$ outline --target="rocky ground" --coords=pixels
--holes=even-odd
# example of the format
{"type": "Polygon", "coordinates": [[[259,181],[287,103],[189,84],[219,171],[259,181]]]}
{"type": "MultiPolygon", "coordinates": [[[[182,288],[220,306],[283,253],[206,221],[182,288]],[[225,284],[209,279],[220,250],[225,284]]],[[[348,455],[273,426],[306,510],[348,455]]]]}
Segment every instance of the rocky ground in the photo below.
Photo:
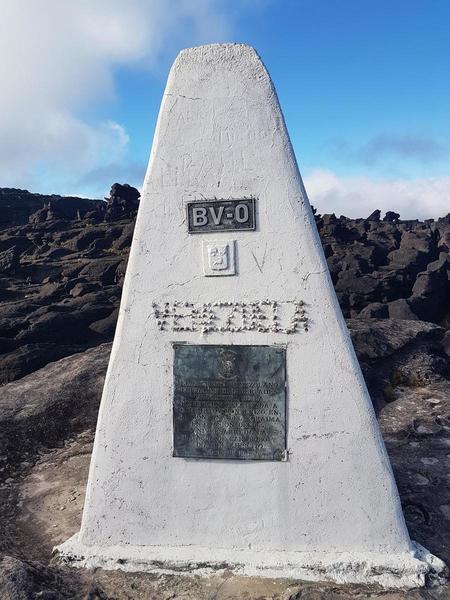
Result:
{"type": "MultiPolygon", "coordinates": [[[[115,185],[107,202],[34,195],[24,191],[0,189],[0,531],[0,599],[57,598],[253,599],[297,600],[382,598],[386,600],[450,598],[450,585],[430,581],[428,589],[405,592],[388,592],[369,588],[233,577],[228,572],[208,579],[70,570],[52,563],[51,548],[79,529],[86,480],[98,405],[109,354],[139,195],[131,187],[115,185]]],[[[450,482],[449,283],[450,216],[433,222],[402,221],[392,212],[382,220],[376,212],[367,219],[350,220],[329,215],[315,216],[338,295],[375,405],[396,476],[407,521],[412,537],[450,564],[450,482]]]]}

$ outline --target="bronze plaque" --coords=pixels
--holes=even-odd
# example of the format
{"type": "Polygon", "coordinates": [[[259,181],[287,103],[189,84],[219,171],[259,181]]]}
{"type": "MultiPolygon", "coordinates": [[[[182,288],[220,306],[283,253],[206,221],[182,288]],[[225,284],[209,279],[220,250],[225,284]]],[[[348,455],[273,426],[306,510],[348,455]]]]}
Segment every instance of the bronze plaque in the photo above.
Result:
{"type": "Polygon", "coordinates": [[[277,346],[205,345],[174,344],[174,396],[173,409],[174,443],[173,455],[177,457],[265,460],[286,460],[286,349],[277,346]]]}

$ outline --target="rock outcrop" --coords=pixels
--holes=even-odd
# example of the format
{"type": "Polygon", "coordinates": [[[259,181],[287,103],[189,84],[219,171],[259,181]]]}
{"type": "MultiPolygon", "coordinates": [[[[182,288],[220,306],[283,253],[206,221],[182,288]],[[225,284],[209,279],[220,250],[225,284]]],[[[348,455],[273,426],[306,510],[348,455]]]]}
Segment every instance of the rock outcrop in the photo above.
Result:
{"type": "Polygon", "coordinates": [[[10,209],[9,218],[15,225],[0,230],[0,385],[19,378],[53,361],[110,340],[113,335],[123,279],[139,201],[139,192],[130,186],[115,184],[107,202],[76,199],[68,199],[67,207],[62,200],[49,202],[47,198],[25,193],[12,194],[11,190],[6,190],[10,209]],[[13,210],[14,198],[18,209],[13,210]],[[41,207],[36,210],[37,202],[41,207]]]}
{"type": "Polygon", "coordinates": [[[333,215],[315,216],[332,277],[341,307],[346,317],[418,319],[437,323],[450,321],[449,253],[450,243],[450,214],[438,220],[414,221],[401,221],[397,213],[388,213],[382,221],[378,210],[366,219],[350,219],[333,215]]]}
{"type": "Polygon", "coordinates": [[[97,413],[112,344],[102,344],[96,347],[49,364],[33,373],[2,387],[0,397],[0,455],[9,457],[2,472],[4,478],[24,455],[36,452],[41,446],[53,447],[69,436],[89,428],[95,428],[97,413]]]}

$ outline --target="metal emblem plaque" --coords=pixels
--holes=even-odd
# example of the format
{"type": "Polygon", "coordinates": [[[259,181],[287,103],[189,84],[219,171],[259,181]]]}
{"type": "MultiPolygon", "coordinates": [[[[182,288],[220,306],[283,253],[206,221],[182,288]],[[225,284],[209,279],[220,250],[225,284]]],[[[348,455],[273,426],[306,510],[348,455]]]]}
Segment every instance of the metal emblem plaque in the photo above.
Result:
{"type": "Polygon", "coordinates": [[[191,233],[203,233],[234,230],[247,230],[251,231],[255,230],[256,223],[255,218],[255,199],[251,198],[252,199],[218,200],[187,202],[187,209],[188,231],[191,233]]]}
{"type": "Polygon", "coordinates": [[[281,461],[286,459],[286,348],[275,346],[197,345],[174,344],[174,390],[173,413],[174,438],[173,455],[177,457],[228,459],[267,460],[281,461]]]}
{"type": "Polygon", "coordinates": [[[227,276],[236,274],[235,253],[235,245],[234,241],[220,240],[209,240],[203,240],[202,248],[203,254],[203,267],[205,276],[227,276]]]}

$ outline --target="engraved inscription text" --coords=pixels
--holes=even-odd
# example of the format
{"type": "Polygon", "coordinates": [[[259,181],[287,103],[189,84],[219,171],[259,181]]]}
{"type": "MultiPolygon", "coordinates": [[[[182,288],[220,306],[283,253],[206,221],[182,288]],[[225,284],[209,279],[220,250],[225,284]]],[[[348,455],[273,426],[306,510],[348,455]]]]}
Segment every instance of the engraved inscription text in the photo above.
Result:
{"type": "Polygon", "coordinates": [[[285,459],[286,442],[285,385],[285,348],[270,346],[227,346],[174,344],[174,456],[205,458],[224,458],[278,460],[285,459]]]}

